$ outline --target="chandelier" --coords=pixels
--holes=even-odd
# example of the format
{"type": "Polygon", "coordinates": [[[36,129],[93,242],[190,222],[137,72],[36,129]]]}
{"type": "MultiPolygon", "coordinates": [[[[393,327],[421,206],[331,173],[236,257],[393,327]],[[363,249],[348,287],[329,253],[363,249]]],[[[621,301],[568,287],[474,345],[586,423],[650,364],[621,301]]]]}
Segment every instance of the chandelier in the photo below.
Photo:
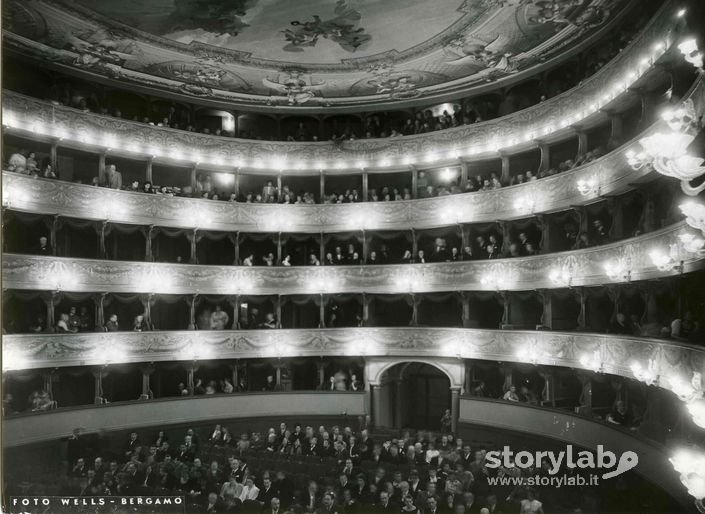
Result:
{"type": "Polygon", "coordinates": [[[692,417],[695,424],[702,428],[705,428],[705,399],[701,398],[688,402],[686,406],[689,412],[692,417]]]}
{"type": "Polygon", "coordinates": [[[647,167],[652,168],[662,175],[680,180],[682,189],[687,195],[695,196],[705,189],[705,183],[698,186],[692,186],[691,181],[705,174],[704,159],[688,154],[687,149],[694,139],[698,129],[697,115],[692,99],[688,99],[680,108],[666,111],[661,115],[671,132],[658,132],[639,140],[640,151],[628,150],[625,155],[628,163],[635,171],[647,167]]]}
{"type": "Polygon", "coordinates": [[[694,201],[689,201],[680,205],[679,207],[681,211],[686,217],[686,223],[690,226],[701,231],[705,235],[705,205],[703,205],[694,201]]]}

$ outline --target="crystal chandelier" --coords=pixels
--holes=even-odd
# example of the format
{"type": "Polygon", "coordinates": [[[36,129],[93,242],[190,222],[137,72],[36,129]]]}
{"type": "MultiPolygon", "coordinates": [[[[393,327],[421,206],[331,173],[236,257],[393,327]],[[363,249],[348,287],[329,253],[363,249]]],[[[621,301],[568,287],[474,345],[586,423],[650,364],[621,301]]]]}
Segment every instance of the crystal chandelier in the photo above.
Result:
{"type": "Polygon", "coordinates": [[[557,286],[570,287],[572,283],[573,277],[573,270],[569,267],[557,267],[549,270],[549,278],[552,283],[557,286]]]}
{"type": "Polygon", "coordinates": [[[678,244],[671,244],[667,253],[660,249],[655,249],[649,252],[649,257],[658,270],[664,272],[675,270],[682,272],[683,268],[683,260],[679,257],[678,244]]]}
{"type": "Polygon", "coordinates": [[[701,231],[705,235],[705,205],[703,205],[694,201],[689,201],[680,205],[679,207],[681,211],[686,217],[686,223],[690,226],[701,231]]]}
{"type": "Polygon", "coordinates": [[[691,181],[705,174],[704,159],[687,154],[687,149],[694,139],[698,129],[697,115],[692,100],[688,99],[680,108],[666,111],[662,116],[671,132],[659,132],[640,139],[639,143],[642,149],[638,151],[630,150],[625,153],[628,163],[633,169],[638,170],[647,167],[653,168],[660,174],[680,180],[682,191],[691,196],[695,196],[705,189],[705,183],[698,186],[692,186],[691,181]]]}
{"type": "Polygon", "coordinates": [[[700,427],[705,429],[705,399],[701,398],[689,402],[686,406],[689,412],[693,419],[693,422],[700,427]]]}

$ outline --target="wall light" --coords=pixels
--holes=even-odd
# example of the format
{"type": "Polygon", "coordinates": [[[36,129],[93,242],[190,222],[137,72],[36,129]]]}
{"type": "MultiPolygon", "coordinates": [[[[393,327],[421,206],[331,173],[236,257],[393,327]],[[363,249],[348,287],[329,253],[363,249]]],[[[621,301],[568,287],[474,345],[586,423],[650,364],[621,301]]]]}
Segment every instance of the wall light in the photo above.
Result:
{"type": "Polygon", "coordinates": [[[622,281],[631,282],[631,264],[629,259],[620,258],[614,260],[608,261],[603,264],[603,267],[609,279],[613,281],[622,281]]]}
{"type": "Polygon", "coordinates": [[[525,213],[533,213],[535,208],[535,204],[536,204],[535,200],[532,196],[526,195],[517,199],[514,204],[514,208],[518,211],[525,213]]]}
{"type": "Polygon", "coordinates": [[[668,253],[661,249],[655,249],[649,252],[649,256],[652,262],[657,268],[659,271],[666,272],[674,270],[679,270],[681,273],[683,269],[683,261],[679,259],[678,244],[674,244],[669,247],[668,253]]]}
{"type": "Polygon", "coordinates": [[[678,236],[681,245],[686,252],[694,254],[698,256],[703,256],[705,253],[704,249],[705,245],[705,240],[690,233],[686,233],[678,236]]]}
{"type": "Polygon", "coordinates": [[[581,179],[576,182],[577,189],[582,196],[586,196],[599,194],[599,182],[596,177],[591,177],[587,179],[581,179]]]}
{"type": "Polygon", "coordinates": [[[596,373],[604,373],[604,360],[602,357],[600,350],[596,350],[591,354],[584,354],[580,357],[579,361],[583,367],[592,371],[596,373]]]}
{"type": "Polygon", "coordinates": [[[659,381],[659,374],[656,368],[656,362],[653,358],[648,361],[646,368],[637,362],[633,362],[630,367],[632,373],[636,379],[650,386],[653,385],[657,385],[659,381]]]}
{"type": "Polygon", "coordinates": [[[194,361],[208,359],[212,354],[212,349],[201,341],[190,341],[184,346],[178,354],[178,360],[185,360],[194,361]]]}
{"type": "Polygon", "coordinates": [[[700,398],[687,403],[686,407],[692,417],[694,423],[698,426],[705,429],[705,399],[700,398]]]}
{"type": "Polygon", "coordinates": [[[685,60],[702,72],[703,66],[703,54],[699,51],[697,43],[693,37],[684,41],[677,46],[683,55],[685,60]]]}
{"type": "Polygon", "coordinates": [[[695,505],[697,509],[701,514],[705,514],[705,507],[702,502],[705,497],[705,454],[699,448],[694,447],[686,449],[684,448],[677,451],[669,460],[674,467],[675,471],[679,473],[681,482],[686,488],[689,494],[695,498],[695,505]]]}

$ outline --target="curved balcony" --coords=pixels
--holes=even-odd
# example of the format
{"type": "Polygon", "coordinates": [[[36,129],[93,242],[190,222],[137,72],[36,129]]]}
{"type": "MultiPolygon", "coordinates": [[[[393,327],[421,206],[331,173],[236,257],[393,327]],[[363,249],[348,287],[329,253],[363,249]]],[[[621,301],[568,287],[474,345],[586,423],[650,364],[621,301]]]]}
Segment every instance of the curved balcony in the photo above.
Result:
{"type": "MultiPolygon", "coordinates": [[[[279,358],[317,356],[364,356],[369,359],[410,358],[473,359],[526,363],[525,349],[531,348],[532,364],[567,367],[592,371],[581,361],[583,356],[599,354],[601,371],[608,374],[632,378],[631,364],[636,361],[643,366],[652,361],[658,376],[691,378],[693,372],[705,373],[705,348],[676,342],[606,334],[438,328],[405,327],[401,328],[361,328],[259,331],[189,331],[64,334],[8,335],[3,337],[3,351],[12,358],[18,369],[29,369],[198,359],[199,355],[213,355],[220,359],[279,358]]],[[[380,364],[376,373],[366,373],[366,381],[376,383],[386,364],[380,364]]],[[[457,379],[462,384],[462,374],[457,379]]]]}
{"type": "MultiPolygon", "coordinates": [[[[516,219],[539,213],[547,213],[594,202],[604,196],[615,195],[632,188],[634,183],[656,177],[646,166],[635,172],[628,164],[624,155],[629,150],[640,151],[638,140],[659,130],[665,122],[659,121],[637,138],[607,155],[581,167],[536,181],[495,190],[415,200],[350,204],[285,205],[275,204],[245,204],[135,193],[28,177],[3,171],[3,204],[16,210],[122,223],[231,231],[270,232],[327,232],[357,230],[377,230],[407,228],[427,228],[460,223],[477,223],[516,219]],[[596,187],[585,195],[580,194],[576,185],[580,181],[595,183],[596,187]]],[[[689,93],[698,114],[705,112],[705,83],[700,77],[689,93]]]]}
{"type": "Polygon", "coordinates": [[[596,74],[576,88],[528,109],[494,120],[428,134],[379,140],[359,140],[337,145],[330,143],[284,143],[235,140],[149,126],[104,116],[84,113],[11,93],[4,94],[3,109],[7,126],[22,126],[62,138],[62,144],[90,144],[145,155],[155,155],[168,160],[174,158],[205,164],[276,170],[288,168],[314,170],[326,169],[393,168],[421,162],[457,162],[458,157],[493,154],[500,149],[519,149],[527,146],[534,147],[537,139],[551,139],[572,131],[577,124],[586,125],[607,115],[603,111],[614,107],[629,88],[638,88],[649,83],[648,71],[675,41],[679,29],[676,15],[669,3],[649,24],[634,42],[596,74]]]}
{"type": "Polygon", "coordinates": [[[527,405],[508,404],[504,402],[461,397],[459,404],[459,423],[470,425],[469,429],[480,426],[517,431],[532,435],[539,434],[570,444],[595,451],[599,445],[609,449],[623,451],[634,451],[638,456],[638,465],[634,470],[641,475],[658,483],[678,500],[684,508],[692,508],[692,501],[684,491],[677,473],[667,465],[668,453],[665,447],[635,436],[615,425],[584,418],[570,414],[527,405]]]}
{"type": "Polygon", "coordinates": [[[597,286],[608,282],[604,267],[605,262],[622,262],[626,265],[623,280],[636,281],[654,279],[700,270],[705,267],[705,258],[692,254],[683,255],[683,260],[670,270],[658,270],[648,254],[656,248],[667,249],[679,244],[679,236],[688,232],[684,222],[652,233],[603,246],[568,252],[508,259],[410,265],[377,265],[321,267],[249,267],[213,266],[111,261],[4,254],[2,270],[5,289],[44,290],[59,289],[78,292],[93,292],[98,291],[185,294],[246,294],[270,295],[358,293],[411,293],[470,290],[475,291],[516,291],[558,287],[548,276],[553,269],[569,270],[572,280],[566,286],[597,286]],[[484,280],[488,277],[501,277],[501,283],[484,280]]]}

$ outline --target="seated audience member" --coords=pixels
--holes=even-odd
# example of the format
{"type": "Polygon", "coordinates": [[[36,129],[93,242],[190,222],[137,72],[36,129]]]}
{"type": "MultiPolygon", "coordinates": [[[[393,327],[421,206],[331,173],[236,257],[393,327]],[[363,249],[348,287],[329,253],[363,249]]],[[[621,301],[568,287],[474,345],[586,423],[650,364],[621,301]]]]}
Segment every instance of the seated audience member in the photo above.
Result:
{"type": "Polygon", "coordinates": [[[630,411],[628,410],[625,402],[621,400],[617,400],[614,405],[613,408],[606,418],[608,422],[620,425],[627,427],[631,427],[633,424],[633,417],[630,411]]]}
{"type": "Polygon", "coordinates": [[[49,245],[48,238],[42,235],[39,239],[37,244],[32,251],[33,254],[49,256],[53,255],[53,248],[49,245]]]}
{"type": "Polygon", "coordinates": [[[519,401],[519,397],[516,391],[516,387],[512,385],[507,392],[503,395],[503,399],[509,401],[517,402],[519,401]]]}
{"type": "Polygon", "coordinates": [[[115,164],[110,164],[106,170],[105,183],[105,187],[112,189],[118,190],[122,189],[122,177],[115,164]]]}
{"type": "Polygon", "coordinates": [[[224,311],[222,309],[220,305],[216,305],[214,310],[210,316],[210,330],[225,330],[229,321],[229,315],[224,311]]]}
{"type": "Polygon", "coordinates": [[[117,314],[112,314],[109,318],[107,322],[105,323],[104,328],[106,332],[114,332],[119,331],[118,318],[117,314]]]}
{"type": "Polygon", "coordinates": [[[10,157],[8,161],[8,170],[22,174],[27,174],[27,150],[22,149],[18,152],[13,153],[10,157]]]}
{"type": "Polygon", "coordinates": [[[72,329],[69,325],[69,315],[65,313],[61,313],[56,325],[56,333],[74,333],[78,331],[78,329],[72,329]]]}
{"type": "Polygon", "coordinates": [[[143,314],[140,314],[135,317],[133,324],[133,331],[138,332],[150,331],[151,329],[145,318],[143,314]]]}

